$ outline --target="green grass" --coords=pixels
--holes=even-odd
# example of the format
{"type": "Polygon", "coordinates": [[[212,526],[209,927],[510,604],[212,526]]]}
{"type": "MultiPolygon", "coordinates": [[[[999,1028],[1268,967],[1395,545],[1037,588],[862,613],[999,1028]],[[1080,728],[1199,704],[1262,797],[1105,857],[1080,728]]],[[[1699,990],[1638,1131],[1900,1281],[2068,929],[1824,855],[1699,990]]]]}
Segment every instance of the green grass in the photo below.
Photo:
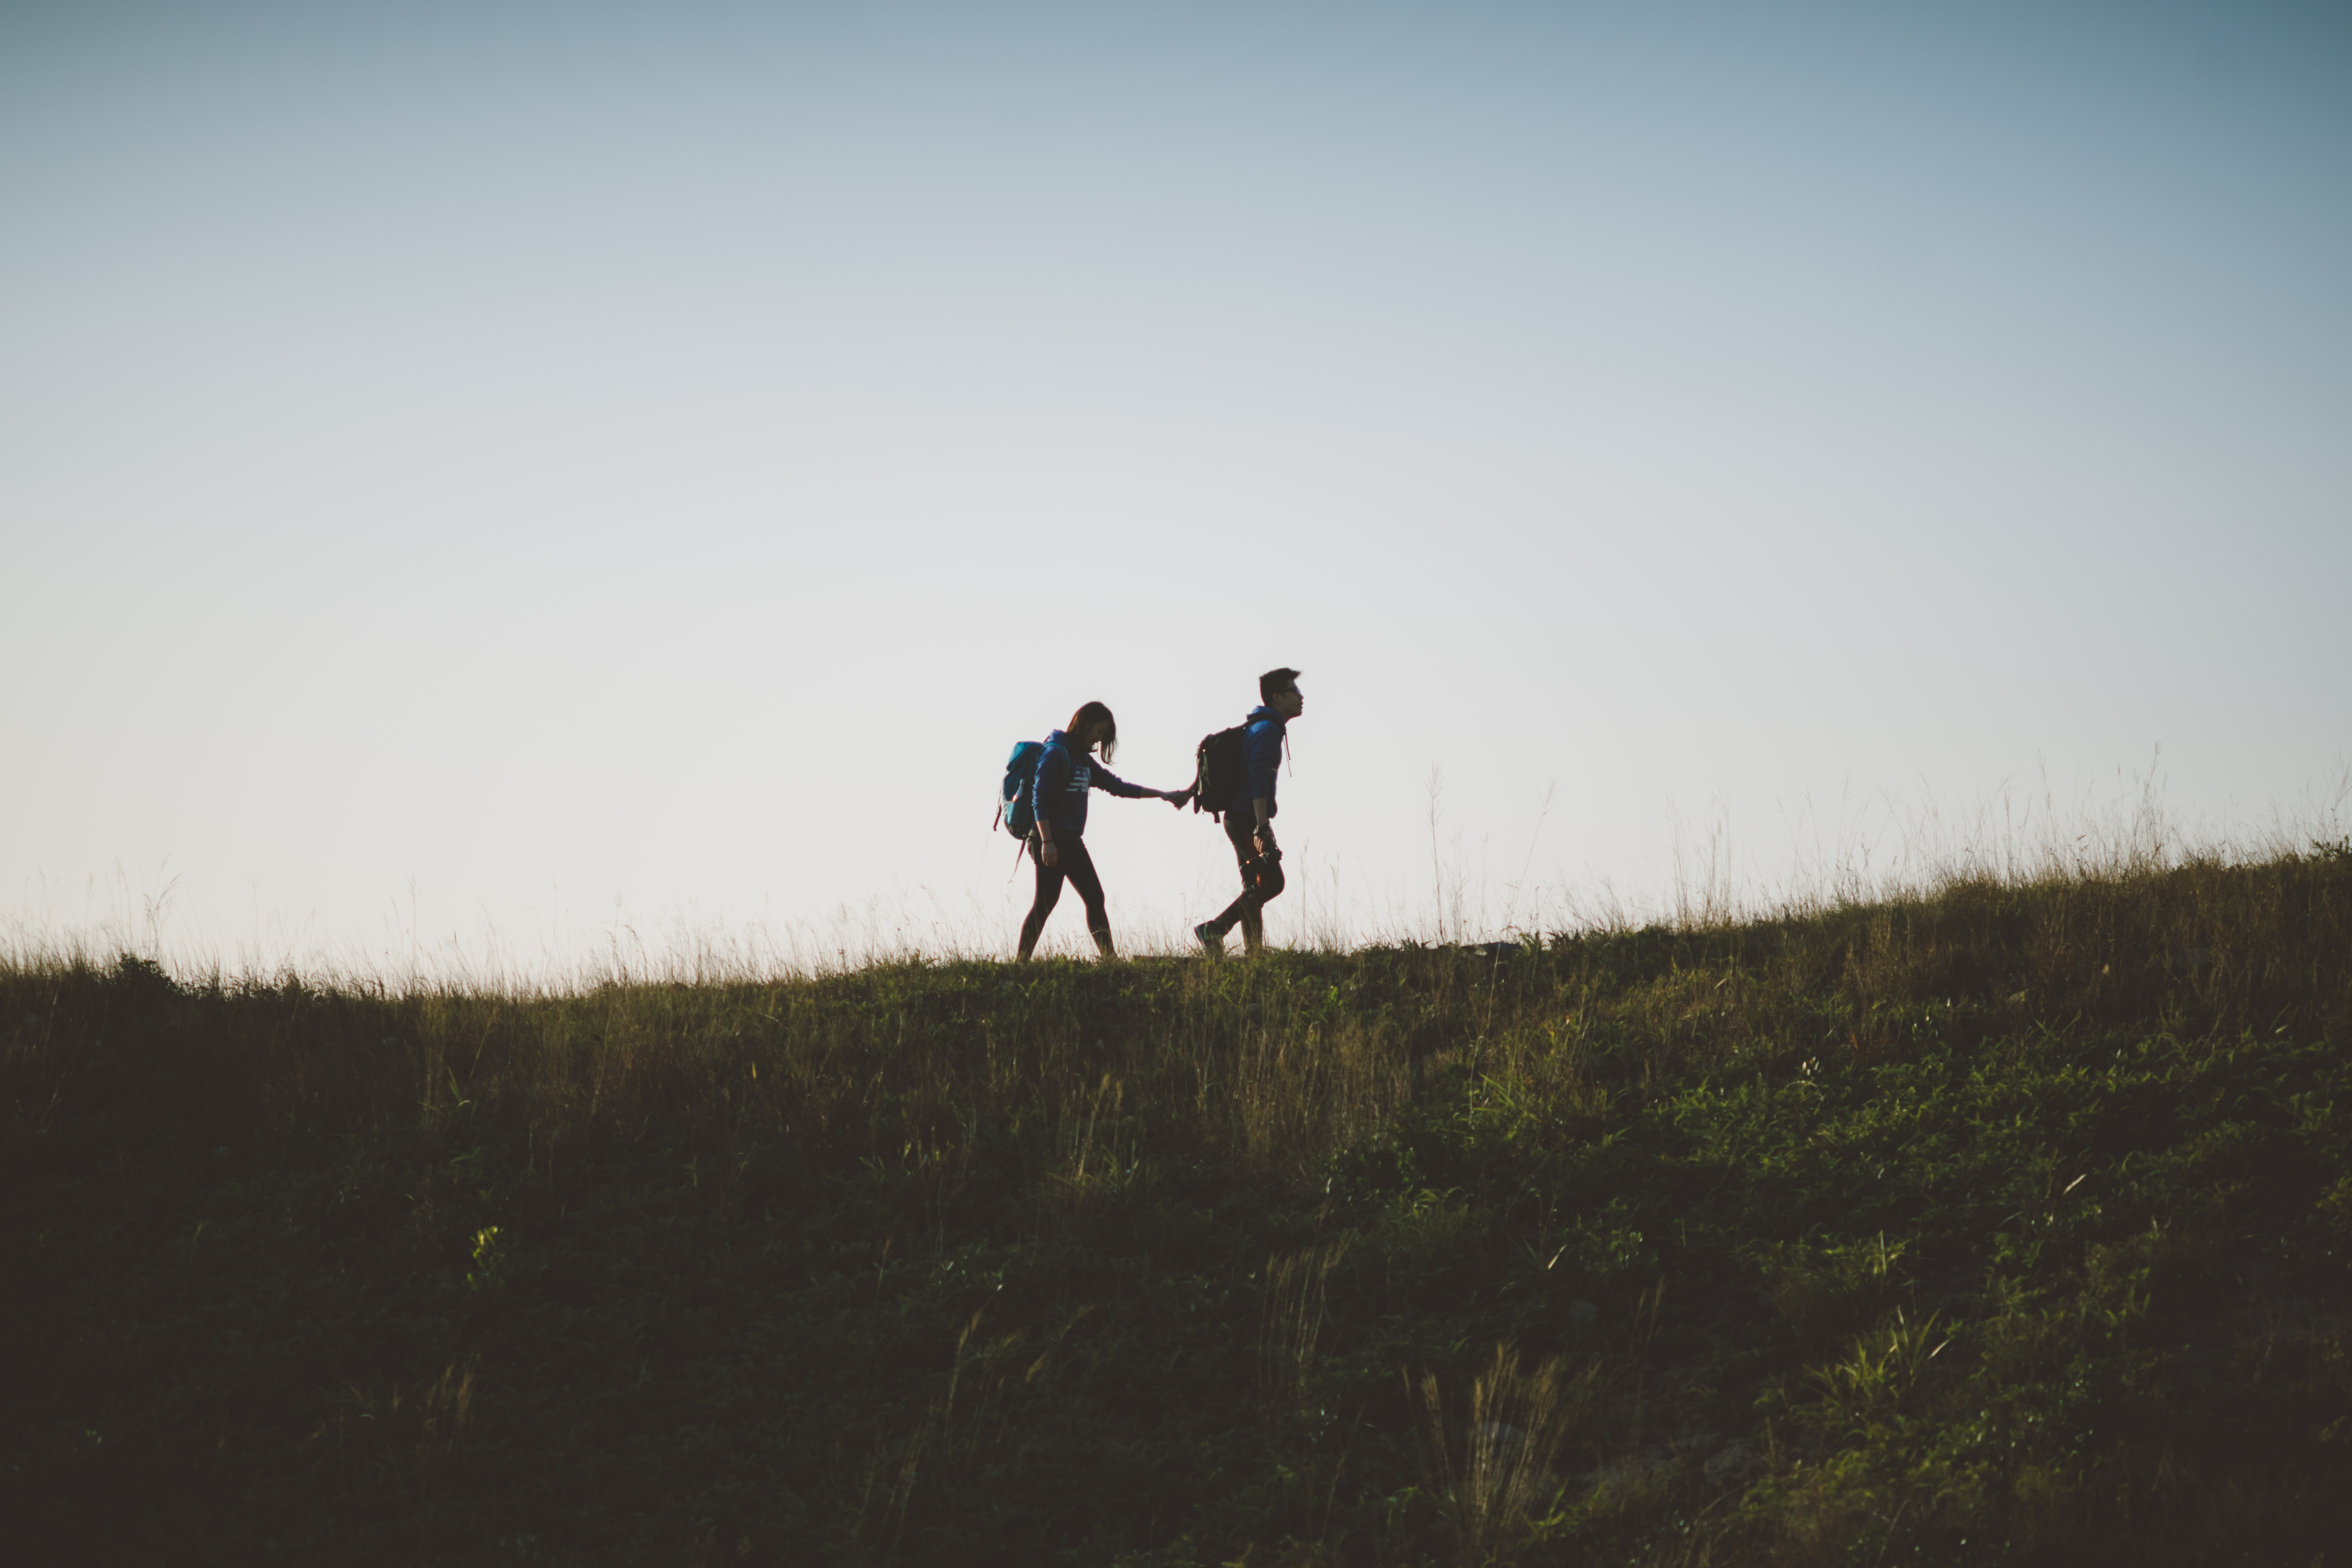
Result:
{"type": "Polygon", "coordinates": [[[818,978],[515,995],[175,984],[150,964],[23,960],[0,972],[1,1514],[37,1563],[2315,1563],[2352,1541],[2352,858],[2339,847],[2264,862],[1947,886],[1927,896],[1712,929],[1590,933],[1500,950],[1405,949],[1108,966],[900,963],[818,978]]]}

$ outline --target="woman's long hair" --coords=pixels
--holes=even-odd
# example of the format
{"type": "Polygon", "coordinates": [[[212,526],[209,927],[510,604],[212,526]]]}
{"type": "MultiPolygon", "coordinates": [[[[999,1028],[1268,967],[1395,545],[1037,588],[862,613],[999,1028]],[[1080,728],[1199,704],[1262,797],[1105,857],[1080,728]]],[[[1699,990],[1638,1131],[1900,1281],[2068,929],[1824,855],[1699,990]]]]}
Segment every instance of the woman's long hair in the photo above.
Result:
{"type": "Polygon", "coordinates": [[[1101,759],[1107,763],[1111,760],[1117,745],[1117,727],[1115,718],[1107,705],[1099,701],[1087,701],[1074,713],[1065,731],[1074,742],[1083,744],[1088,728],[1097,723],[1106,724],[1108,728],[1099,748],[1101,759]]]}

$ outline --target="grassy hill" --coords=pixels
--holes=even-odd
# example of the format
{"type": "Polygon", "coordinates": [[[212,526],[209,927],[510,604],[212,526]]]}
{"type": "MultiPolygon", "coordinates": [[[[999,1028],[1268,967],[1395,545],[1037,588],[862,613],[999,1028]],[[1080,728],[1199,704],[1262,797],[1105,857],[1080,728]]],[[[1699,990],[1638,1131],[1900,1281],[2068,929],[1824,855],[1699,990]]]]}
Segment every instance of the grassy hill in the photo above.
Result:
{"type": "Polygon", "coordinates": [[[619,984],[562,996],[177,984],[149,964],[22,961],[0,973],[0,1510],[26,1563],[1402,1564],[1429,1563],[2336,1563],[2352,1534],[2352,858],[2344,845],[2264,863],[1947,886],[1931,896],[1717,929],[1573,934],[1539,944],[1076,966],[906,963],[771,984],[619,984]]]}

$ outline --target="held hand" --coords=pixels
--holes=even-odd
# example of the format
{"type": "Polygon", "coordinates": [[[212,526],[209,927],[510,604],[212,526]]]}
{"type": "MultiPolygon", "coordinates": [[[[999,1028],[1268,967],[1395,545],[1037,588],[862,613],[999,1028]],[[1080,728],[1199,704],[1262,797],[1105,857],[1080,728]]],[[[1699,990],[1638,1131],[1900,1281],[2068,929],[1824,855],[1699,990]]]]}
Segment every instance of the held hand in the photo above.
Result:
{"type": "Polygon", "coordinates": [[[1181,808],[1187,804],[1192,795],[1191,790],[1171,792],[1160,792],[1161,797],[1174,807],[1181,808]]]}

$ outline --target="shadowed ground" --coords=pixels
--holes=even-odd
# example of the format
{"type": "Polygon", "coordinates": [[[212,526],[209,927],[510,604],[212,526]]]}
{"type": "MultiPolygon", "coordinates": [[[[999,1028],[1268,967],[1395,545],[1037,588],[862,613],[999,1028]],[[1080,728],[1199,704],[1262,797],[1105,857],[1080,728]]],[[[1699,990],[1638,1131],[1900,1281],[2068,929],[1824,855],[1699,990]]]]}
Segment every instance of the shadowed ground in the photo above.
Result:
{"type": "Polygon", "coordinates": [[[901,965],[770,984],[512,995],[177,984],[150,965],[24,962],[2,973],[0,1510],[42,1562],[399,1563],[2307,1563],[2352,1537],[2352,857],[2340,846],[2271,861],[1990,883],[1718,929],[1615,931],[1515,946],[1077,966],[901,965]]]}

